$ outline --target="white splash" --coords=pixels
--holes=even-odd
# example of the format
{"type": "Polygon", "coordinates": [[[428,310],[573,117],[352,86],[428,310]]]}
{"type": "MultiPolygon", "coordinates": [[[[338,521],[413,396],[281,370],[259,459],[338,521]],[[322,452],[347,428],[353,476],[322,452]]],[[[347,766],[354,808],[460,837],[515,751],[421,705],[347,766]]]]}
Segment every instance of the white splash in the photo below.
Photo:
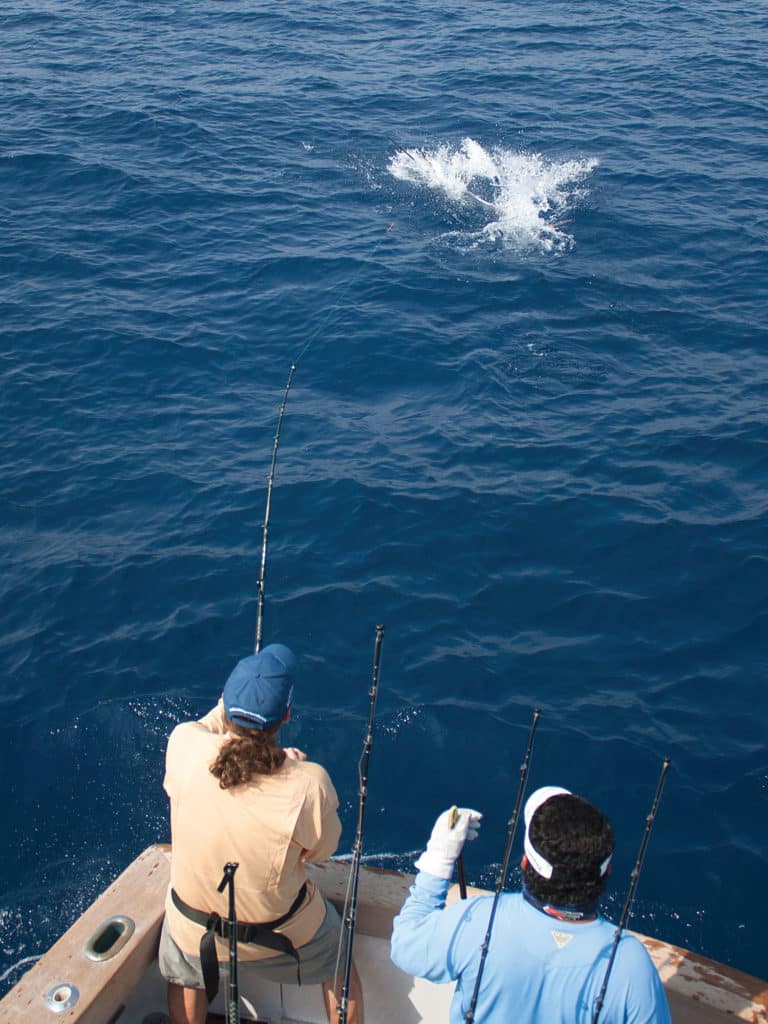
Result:
{"type": "Polygon", "coordinates": [[[472,138],[465,138],[458,147],[442,145],[434,149],[400,149],[390,160],[388,170],[395,178],[442,193],[448,200],[479,216],[485,223],[480,229],[450,233],[455,237],[462,238],[474,248],[486,241],[517,248],[535,247],[548,252],[566,250],[574,244],[573,237],[566,230],[574,204],[585,197],[588,191],[584,181],[600,162],[593,158],[557,162],[546,159],[539,154],[512,151],[499,148],[487,150],[472,138]]]}
{"type": "Polygon", "coordinates": [[[0,983],[2,983],[17,969],[29,963],[35,962],[41,958],[42,954],[37,954],[24,957],[13,964],[8,968],[5,971],[0,977],[0,983]]]}

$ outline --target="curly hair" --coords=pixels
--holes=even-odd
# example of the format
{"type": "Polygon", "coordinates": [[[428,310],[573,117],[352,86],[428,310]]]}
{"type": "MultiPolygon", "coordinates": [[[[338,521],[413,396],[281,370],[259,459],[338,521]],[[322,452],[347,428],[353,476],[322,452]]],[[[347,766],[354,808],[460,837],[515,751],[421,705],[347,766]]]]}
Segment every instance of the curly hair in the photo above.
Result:
{"type": "Polygon", "coordinates": [[[557,907],[596,903],[606,887],[607,875],[601,876],[599,867],[614,850],[614,834],[608,819],[596,808],[582,797],[566,794],[551,797],[537,810],[530,823],[529,836],[533,846],[554,866],[551,879],[543,878],[529,865],[523,869],[524,881],[531,894],[539,900],[557,907]]]}
{"type": "Polygon", "coordinates": [[[275,743],[281,722],[262,730],[241,728],[225,717],[225,722],[230,738],[223,744],[209,770],[219,781],[220,788],[226,789],[245,784],[253,780],[256,776],[273,774],[279,770],[286,758],[285,751],[275,743]]]}

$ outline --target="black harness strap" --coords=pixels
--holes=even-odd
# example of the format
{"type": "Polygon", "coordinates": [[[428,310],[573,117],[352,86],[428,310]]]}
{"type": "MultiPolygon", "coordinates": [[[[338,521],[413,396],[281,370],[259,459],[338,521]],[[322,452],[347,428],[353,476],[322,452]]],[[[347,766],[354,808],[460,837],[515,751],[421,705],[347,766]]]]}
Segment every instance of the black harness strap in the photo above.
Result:
{"type": "MultiPolygon", "coordinates": [[[[172,888],[171,897],[175,907],[188,919],[205,928],[200,944],[200,958],[206,994],[209,1004],[215,998],[219,988],[219,964],[216,950],[215,935],[227,940],[230,933],[229,922],[217,913],[199,910],[189,905],[172,888]]],[[[292,957],[297,963],[297,984],[301,984],[299,954],[290,939],[275,930],[288,921],[300,907],[306,895],[307,885],[305,881],[288,911],[277,919],[264,923],[237,922],[237,942],[254,944],[292,957]]]]}

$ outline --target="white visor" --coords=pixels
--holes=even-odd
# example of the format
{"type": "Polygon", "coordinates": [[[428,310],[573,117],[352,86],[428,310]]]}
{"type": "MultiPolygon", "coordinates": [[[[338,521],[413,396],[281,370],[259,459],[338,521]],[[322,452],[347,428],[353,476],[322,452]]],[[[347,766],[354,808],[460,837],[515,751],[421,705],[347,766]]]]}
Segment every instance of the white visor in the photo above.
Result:
{"type": "MultiPolygon", "coordinates": [[[[530,838],[529,831],[531,821],[537,810],[547,801],[551,798],[560,795],[571,795],[570,791],[561,787],[553,786],[546,786],[538,789],[529,797],[525,805],[524,814],[525,829],[524,848],[530,866],[542,877],[546,879],[551,879],[553,872],[553,867],[533,845],[530,838]]],[[[606,874],[612,858],[611,854],[600,864],[600,876],[602,877],[606,874]]]]}
{"type": "Polygon", "coordinates": [[[571,795],[569,790],[556,786],[546,786],[538,789],[530,796],[526,802],[524,810],[525,835],[524,842],[524,850],[530,865],[542,878],[551,879],[553,872],[553,867],[535,848],[530,839],[529,830],[531,821],[535,813],[546,801],[555,796],[562,795],[571,795]]]}

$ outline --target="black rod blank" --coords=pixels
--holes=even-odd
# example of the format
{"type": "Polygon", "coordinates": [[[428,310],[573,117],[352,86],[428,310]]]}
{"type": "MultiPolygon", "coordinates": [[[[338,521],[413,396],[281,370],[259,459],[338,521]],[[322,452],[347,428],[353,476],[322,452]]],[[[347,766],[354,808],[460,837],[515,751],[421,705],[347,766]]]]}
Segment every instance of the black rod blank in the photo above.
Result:
{"type": "Polygon", "coordinates": [[[352,965],[353,942],[356,923],[359,875],[362,852],[365,809],[368,787],[368,771],[373,738],[376,703],[378,694],[379,669],[384,629],[383,625],[376,625],[371,688],[369,692],[370,702],[367,730],[359,763],[359,798],[358,819],[350,873],[350,897],[344,923],[346,934],[345,967],[344,976],[338,1009],[337,1024],[347,1024],[350,982],[352,965]]]}
{"type": "Polygon", "coordinates": [[[489,947],[492,930],[500,896],[507,874],[512,847],[526,785],[529,766],[536,730],[541,713],[539,709],[535,709],[533,715],[525,756],[520,769],[520,777],[516,799],[512,814],[509,820],[504,853],[496,882],[496,886],[487,929],[481,949],[481,956],[470,1005],[465,1016],[465,1024],[473,1024],[481,982],[489,947]]]}
{"type": "Polygon", "coordinates": [[[595,1005],[592,1024],[597,1024],[603,1004],[608,983],[615,959],[621,935],[627,923],[644,858],[650,834],[656,815],[670,761],[668,757],[663,762],[651,810],[646,819],[646,824],[635,864],[631,874],[631,881],[618,927],[615,933],[604,978],[595,1005]]]}
{"type": "Polygon", "coordinates": [[[261,650],[262,637],[265,587],[265,579],[268,539],[269,518],[270,514],[272,493],[276,467],[281,428],[289,392],[293,382],[296,364],[292,363],[290,370],[279,412],[274,439],[271,465],[268,480],[267,493],[263,529],[260,574],[257,584],[257,595],[258,599],[255,644],[255,654],[261,650]]]}
{"type": "Polygon", "coordinates": [[[228,886],[229,892],[228,914],[229,936],[229,974],[227,987],[226,1010],[226,1018],[227,1024],[240,1024],[239,1002],[237,938],[237,924],[234,879],[235,872],[238,867],[238,862],[228,862],[224,867],[224,875],[218,887],[218,892],[223,892],[224,888],[228,886]]]}

